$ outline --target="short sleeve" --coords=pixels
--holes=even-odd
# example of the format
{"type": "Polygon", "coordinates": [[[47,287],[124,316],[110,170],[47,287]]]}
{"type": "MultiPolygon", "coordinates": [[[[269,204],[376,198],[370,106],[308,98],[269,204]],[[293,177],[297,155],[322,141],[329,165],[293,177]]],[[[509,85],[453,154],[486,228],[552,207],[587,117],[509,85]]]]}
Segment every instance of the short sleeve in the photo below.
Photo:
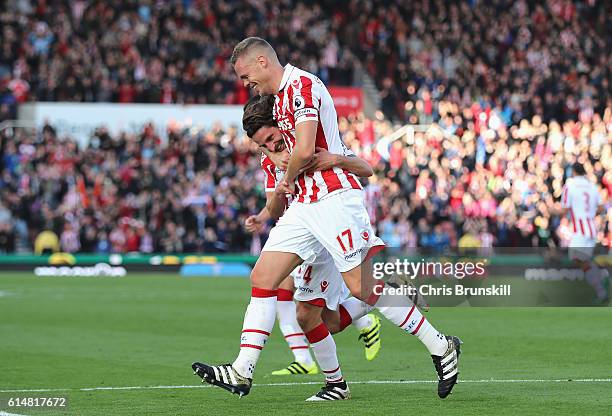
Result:
{"type": "Polygon", "coordinates": [[[321,96],[320,86],[307,76],[301,76],[292,81],[291,86],[293,93],[291,103],[291,107],[293,111],[295,124],[296,125],[306,121],[319,121],[319,111],[321,96]]]}
{"type": "Polygon", "coordinates": [[[270,159],[266,155],[262,154],[262,158],[260,163],[264,174],[264,184],[265,192],[272,192],[275,190],[276,186],[275,166],[270,159]]]}

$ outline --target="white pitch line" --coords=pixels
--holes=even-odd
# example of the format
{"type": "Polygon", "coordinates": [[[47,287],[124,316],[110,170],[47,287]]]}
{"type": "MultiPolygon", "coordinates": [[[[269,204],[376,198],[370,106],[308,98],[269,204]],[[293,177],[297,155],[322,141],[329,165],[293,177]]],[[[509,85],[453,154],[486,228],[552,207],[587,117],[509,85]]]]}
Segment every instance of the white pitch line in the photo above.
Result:
{"type": "Polygon", "coordinates": [[[5,412],[4,411],[0,411],[0,416],[27,416],[25,415],[17,414],[5,412]]]}
{"type": "MultiPolygon", "coordinates": [[[[132,390],[180,389],[207,388],[213,386],[206,384],[199,385],[170,385],[148,386],[95,387],[81,388],[62,388],[40,389],[26,389],[0,390],[0,393],[24,393],[47,392],[80,391],[99,391],[132,390]]],[[[525,383],[568,383],[572,382],[585,383],[612,383],[612,378],[586,378],[584,379],[491,379],[469,380],[459,380],[459,384],[463,383],[478,384],[525,383]]],[[[395,385],[408,384],[428,384],[437,383],[437,380],[368,380],[366,381],[350,381],[349,384],[391,384],[395,385]]],[[[300,386],[301,385],[316,385],[321,384],[321,381],[311,382],[289,382],[267,383],[255,383],[253,387],[300,386]]]]}

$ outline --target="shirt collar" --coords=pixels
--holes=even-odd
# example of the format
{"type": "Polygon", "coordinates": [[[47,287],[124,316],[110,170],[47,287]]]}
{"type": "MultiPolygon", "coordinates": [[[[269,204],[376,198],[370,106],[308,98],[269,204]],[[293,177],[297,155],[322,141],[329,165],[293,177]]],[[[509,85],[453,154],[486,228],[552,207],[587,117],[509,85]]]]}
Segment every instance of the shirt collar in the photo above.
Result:
{"type": "Polygon", "coordinates": [[[288,63],[284,68],[284,71],[282,79],[280,85],[278,89],[279,92],[283,90],[289,79],[290,75],[294,68],[295,67],[288,63]]]}

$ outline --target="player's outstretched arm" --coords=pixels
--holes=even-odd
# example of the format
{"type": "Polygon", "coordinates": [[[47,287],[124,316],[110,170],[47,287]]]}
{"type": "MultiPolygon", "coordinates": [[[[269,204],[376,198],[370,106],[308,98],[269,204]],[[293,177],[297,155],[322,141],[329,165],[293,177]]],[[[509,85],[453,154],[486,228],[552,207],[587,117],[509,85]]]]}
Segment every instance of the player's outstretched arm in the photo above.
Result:
{"type": "Polygon", "coordinates": [[[324,170],[336,167],[347,170],[360,177],[368,177],[373,175],[373,170],[369,164],[364,160],[356,156],[347,156],[329,153],[326,149],[317,147],[316,152],[309,163],[304,167],[303,171],[310,173],[311,172],[324,170]]]}

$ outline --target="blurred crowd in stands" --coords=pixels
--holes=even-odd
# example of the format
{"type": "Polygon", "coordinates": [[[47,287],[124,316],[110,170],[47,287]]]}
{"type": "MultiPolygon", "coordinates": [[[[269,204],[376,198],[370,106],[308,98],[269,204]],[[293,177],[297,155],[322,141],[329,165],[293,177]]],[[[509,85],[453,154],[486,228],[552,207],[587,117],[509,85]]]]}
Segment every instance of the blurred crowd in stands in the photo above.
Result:
{"type": "MultiPolygon", "coordinates": [[[[390,245],[441,250],[448,246],[565,246],[570,232],[568,221],[556,213],[562,187],[573,162],[582,162],[607,201],[612,191],[612,98],[610,82],[612,55],[612,4],[603,0],[465,0],[323,0],[238,1],[176,0],[0,0],[0,121],[15,118],[17,104],[29,101],[188,103],[242,104],[250,94],[237,80],[227,61],[236,42],[247,36],[263,36],[276,48],[281,62],[290,62],[317,74],[327,85],[352,85],[368,73],[380,92],[382,115],[373,121],[360,116],[340,120],[341,135],[349,147],[376,167],[366,188],[369,210],[381,237],[390,245]],[[432,126],[390,138],[397,126],[408,123],[432,126]]],[[[258,251],[267,235],[253,237],[243,231],[242,220],[262,207],[264,197],[257,155],[241,132],[221,125],[205,131],[169,131],[167,139],[158,137],[153,126],[145,126],[140,133],[112,135],[100,127],[84,149],[49,125],[40,130],[10,129],[0,131],[0,252],[29,251],[42,230],[52,230],[61,249],[68,252],[191,252],[258,251]]],[[[603,245],[612,246],[609,226],[612,210],[608,210],[607,219],[597,219],[603,245]]]]}
{"type": "Polygon", "coordinates": [[[328,85],[352,85],[356,68],[369,73],[380,91],[384,115],[395,121],[427,123],[435,118],[436,102],[449,100],[466,108],[474,102],[497,109],[507,125],[538,114],[544,122],[573,120],[603,112],[610,99],[610,76],[612,57],[612,4],[604,0],[464,0],[310,0],[250,1],[168,0],[4,0],[0,13],[0,119],[10,118],[18,101],[140,102],[165,103],[245,103],[249,92],[237,81],[227,62],[233,47],[243,37],[257,35],[267,38],[278,52],[281,62],[290,62],[317,74],[328,85]],[[413,115],[421,110],[423,118],[413,115]]]}
{"type": "MultiPolygon", "coordinates": [[[[103,128],[97,130],[86,148],[81,149],[71,140],[58,136],[51,125],[34,132],[22,129],[6,129],[0,136],[0,252],[31,250],[39,232],[53,230],[63,252],[258,252],[268,232],[253,237],[242,229],[245,218],[263,207],[265,196],[258,154],[247,138],[236,130],[219,126],[205,131],[170,131],[165,144],[150,124],[138,134],[111,135],[103,128]]],[[[393,139],[391,122],[358,117],[340,120],[341,135],[348,146],[375,167],[375,176],[365,181],[368,209],[381,237],[390,245],[407,249],[419,246],[441,251],[448,247],[562,247],[568,244],[571,229],[567,218],[559,218],[559,197],[574,162],[583,163],[591,180],[598,182],[604,202],[612,192],[612,107],[584,122],[573,121],[544,123],[537,115],[508,128],[494,110],[488,111],[476,105],[464,109],[443,100],[435,111],[443,115],[424,131],[409,131],[393,139]]],[[[601,242],[612,247],[612,208],[596,221],[601,242]]]]}
{"type": "Polygon", "coordinates": [[[185,132],[170,132],[167,145],[163,145],[151,126],[146,126],[139,135],[125,134],[112,138],[104,128],[98,129],[86,149],[81,149],[72,141],[59,138],[51,125],[40,131],[32,133],[20,129],[10,130],[0,133],[0,152],[3,156],[0,162],[0,232],[11,236],[0,237],[0,252],[30,247],[40,231],[51,230],[57,235],[62,250],[68,252],[186,252],[249,251],[250,241],[242,226],[246,214],[261,207],[264,197],[258,157],[253,157],[246,138],[237,136],[236,130],[216,128],[196,134],[185,132]]]}

